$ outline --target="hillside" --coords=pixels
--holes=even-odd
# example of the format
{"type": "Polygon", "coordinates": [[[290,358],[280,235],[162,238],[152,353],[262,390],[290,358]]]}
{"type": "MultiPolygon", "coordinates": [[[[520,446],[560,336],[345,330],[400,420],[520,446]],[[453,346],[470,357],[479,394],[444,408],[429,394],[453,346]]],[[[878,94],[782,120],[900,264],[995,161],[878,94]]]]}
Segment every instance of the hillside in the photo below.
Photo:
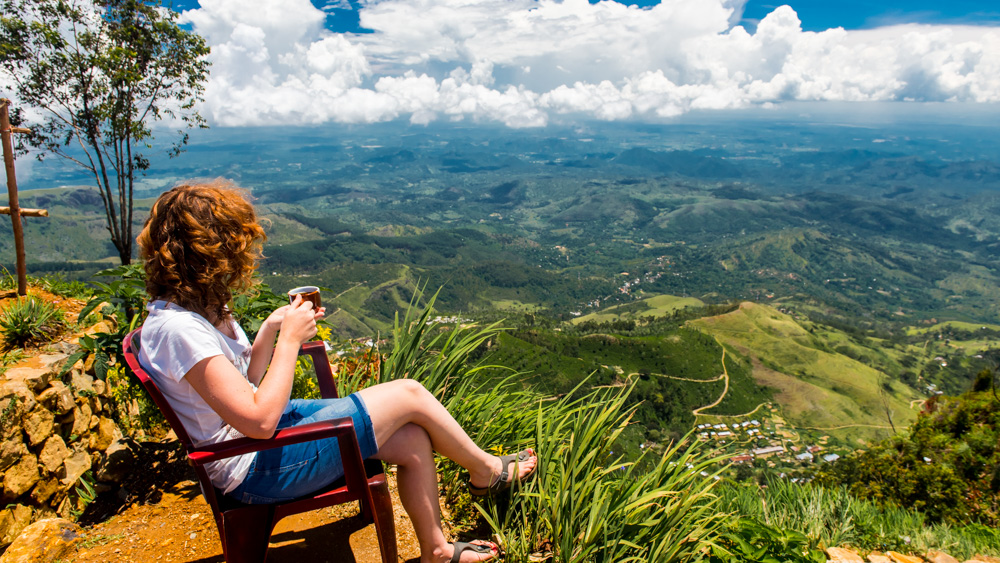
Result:
{"type": "MultiPolygon", "coordinates": [[[[900,125],[900,136],[821,123],[807,127],[753,122],[736,127],[692,126],[636,130],[608,124],[593,127],[585,138],[573,130],[503,131],[457,126],[412,130],[389,124],[348,130],[266,130],[260,137],[234,138],[226,131],[206,131],[184,156],[184,166],[171,162],[143,180],[137,196],[148,198],[186,177],[230,176],[251,189],[270,228],[262,274],[279,291],[304,283],[317,283],[345,297],[337,327],[343,336],[359,336],[389,327],[392,308],[406,301],[418,283],[444,287],[439,303],[448,312],[534,311],[563,321],[656,295],[672,295],[712,303],[745,300],[793,305],[802,313],[867,330],[887,330],[931,320],[995,323],[1000,313],[994,258],[998,242],[991,182],[997,167],[988,157],[981,131],[957,127],[943,145],[939,130],[900,125]]],[[[30,185],[48,189],[22,191],[22,205],[51,208],[51,218],[26,221],[32,272],[61,272],[70,279],[86,279],[111,256],[101,222],[103,214],[94,190],[48,187],[71,184],[67,170],[40,168],[30,185]]],[[[0,239],[0,261],[11,263],[10,239],[0,239]]],[[[139,199],[135,225],[140,224],[149,199],[139,199]]],[[[670,307],[651,306],[646,314],[665,313],[670,307]]]]}
{"type": "Polygon", "coordinates": [[[898,429],[906,428],[915,418],[915,411],[910,408],[910,402],[921,397],[914,390],[861,362],[830,350],[829,341],[817,336],[798,323],[794,318],[768,306],[745,302],[736,310],[726,314],[689,321],[688,326],[706,332],[751,358],[753,379],[759,384],[775,390],[774,398],[791,427],[836,435],[869,439],[890,434],[892,430],[888,417],[898,429]]]}

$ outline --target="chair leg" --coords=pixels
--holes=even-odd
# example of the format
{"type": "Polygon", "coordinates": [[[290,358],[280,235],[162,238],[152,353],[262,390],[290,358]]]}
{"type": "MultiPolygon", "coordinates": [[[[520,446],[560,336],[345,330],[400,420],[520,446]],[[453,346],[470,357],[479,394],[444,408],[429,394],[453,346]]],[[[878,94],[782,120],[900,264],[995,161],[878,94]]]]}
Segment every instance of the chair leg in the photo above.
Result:
{"type": "Polygon", "coordinates": [[[230,511],[223,513],[224,527],[220,532],[224,536],[222,540],[227,563],[263,563],[266,559],[270,536],[274,523],[274,508],[268,505],[262,505],[254,508],[244,508],[230,511]]]}
{"type": "Polygon", "coordinates": [[[379,485],[371,488],[375,524],[383,563],[397,563],[398,556],[392,502],[387,482],[383,480],[379,485]]]}

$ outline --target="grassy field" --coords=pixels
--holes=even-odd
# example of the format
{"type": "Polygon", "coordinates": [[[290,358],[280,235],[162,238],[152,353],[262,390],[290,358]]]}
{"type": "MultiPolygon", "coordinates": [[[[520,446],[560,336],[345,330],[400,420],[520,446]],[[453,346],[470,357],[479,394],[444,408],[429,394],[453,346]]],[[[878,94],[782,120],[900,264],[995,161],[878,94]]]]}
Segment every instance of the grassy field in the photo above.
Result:
{"type": "Polygon", "coordinates": [[[960,321],[947,321],[926,327],[911,327],[907,329],[907,335],[912,336],[926,334],[935,334],[950,330],[955,330],[973,332],[984,328],[989,330],[1000,331],[1000,325],[964,322],[960,321]]]}
{"type": "Polygon", "coordinates": [[[768,306],[745,303],[736,312],[690,321],[687,325],[716,337],[752,359],[754,379],[759,383],[776,389],[775,399],[790,423],[796,427],[820,429],[836,435],[869,438],[890,432],[886,406],[891,413],[893,422],[898,429],[908,426],[915,418],[915,412],[910,409],[909,402],[919,397],[908,387],[861,362],[839,353],[827,351],[831,348],[828,336],[812,334],[792,318],[768,306]]]}
{"type": "Polygon", "coordinates": [[[511,299],[501,299],[499,300],[492,300],[491,303],[495,309],[503,311],[532,312],[539,310],[541,308],[536,304],[528,303],[524,303],[520,301],[511,299]]]}
{"type": "Polygon", "coordinates": [[[579,324],[588,321],[603,322],[647,316],[662,316],[672,313],[673,311],[689,307],[699,307],[705,305],[701,300],[691,297],[680,297],[669,295],[658,295],[632,303],[610,307],[601,311],[580,316],[572,320],[572,324],[579,324]]]}

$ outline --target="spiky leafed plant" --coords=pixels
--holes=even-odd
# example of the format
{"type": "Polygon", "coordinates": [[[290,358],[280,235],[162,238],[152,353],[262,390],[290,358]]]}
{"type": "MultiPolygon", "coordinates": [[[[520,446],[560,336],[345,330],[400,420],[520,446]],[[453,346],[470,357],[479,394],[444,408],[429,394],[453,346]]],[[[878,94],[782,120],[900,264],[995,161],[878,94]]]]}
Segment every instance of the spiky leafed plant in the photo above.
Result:
{"type": "Polygon", "coordinates": [[[422,310],[418,306],[424,291],[417,290],[402,320],[396,315],[393,331],[393,347],[381,364],[380,382],[403,378],[408,378],[417,380],[444,402],[456,391],[456,386],[487,366],[469,366],[470,360],[474,352],[504,330],[496,323],[481,327],[476,325],[448,327],[432,321],[431,316],[437,293],[432,296],[422,310]]]}
{"type": "Polygon", "coordinates": [[[551,550],[557,562],[687,561],[700,559],[710,545],[721,518],[715,511],[714,475],[708,474],[714,462],[691,441],[673,445],[661,455],[648,452],[633,462],[614,455],[635,408],[625,406],[631,387],[563,397],[560,401],[544,402],[536,412],[535,433],[539,461],[537,477],[524,485],[505,512],[492,505],[483,508],[483,514],[507,548],[508,560],[526,561],[531,552],[551,550]]]}
{"type": "Polygon", "coordinates": [[[65,325],[62,311],[51,304],[38,299],[33,296],[26,296],[10,302],[0,313],[0,334],[3,338],[3,347],[9,350],[15,348],[47,341],[57,334],[65,325]]]}
{"type": "MultiPolygon", "coordinates": [[[[561,398],[546,397],[523,386],[516,372],[500,382],[475,378],[480,369],[501,367],[474,361],[478,350],[503,330],[496,323],[487,326],[443,327],[430,321],[434,296],[421,311],[415,305],[421,297],[418,291],[410,308],[394,325],[393,347],[381,365],[380,382],[407,377],[420,381],[442,401],[475,442],[494,451],[514,452],[530,444],[540,456],[535,478],[511,490],[518,492],[503,503],[485,503],[477,507],[506,550],[506,561],[527,561],[532,551],[551,550],[557,562],[695,561],[707,553],[721,518],[715,511],[714,480],[710,473],[713,461],[692,442],[672,446],[663,455],[648,453],[633,462],[613,453],[624,449],[623,434],[636,408],[626,406],[631,387],[585,393],[579,388],[561,398]]],[[[454,493],[465,476],[452,462],[441,464],[442,484],[454,493]]]]}

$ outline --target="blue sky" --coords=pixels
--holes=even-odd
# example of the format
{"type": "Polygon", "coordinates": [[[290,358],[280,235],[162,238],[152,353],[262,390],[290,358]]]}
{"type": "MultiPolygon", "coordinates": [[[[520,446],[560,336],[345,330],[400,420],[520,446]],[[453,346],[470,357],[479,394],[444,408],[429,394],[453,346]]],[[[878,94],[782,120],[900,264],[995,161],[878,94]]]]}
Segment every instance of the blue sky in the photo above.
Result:
{"type": "MultiPolygon", "coordinates": [[[[863,29],[898,23],[925,23],[930,24],[955,23],[980,25],[1000,22],[1000,10],[997,3],[978,0],[908,0],[875,1],[853,0],[823,1],[809,1],[787,3],[795,9],[803,23],[803,29],[809,31],[819,31],[838,26],[848,29],[863,29]]],[[[750,24],[770,13],[779,3],[771,2],[749,1],[744,9],[744,19],[750,24]]]]}
{"type": "MultiPolygon", "coordinates": [[[[980,25],[989,24],[1000,24],[1000,5],[997,1],[967,0],[885,0],[880,1],[852,0],[823,1],[811,0],[790,1],[785,3],[769,1],[749,0],[744,7],[744,17],[741,24],[752,29],[760,19],[782,4],[788,4],[798,13],[805,31],[820,31],[835,27],[843,27],[847,29],[863,29],[898,23],[924,23],[928,24],[951,23],[980,25]]],[[[326,28],[336,32],[359,32],[357,11],[341,10],[330,10],[326,28]]],[[[195,9],[200,3],[196,0],[177,0],[172,4],[176,10],[195,9]]],[[[659,3],[658,0],[639,0],[634,2],[622,2],[645,7],[659,3]]],[[[320,9],[331,3],[327,0],[312,0],[313,5],[320,9]]]]}

